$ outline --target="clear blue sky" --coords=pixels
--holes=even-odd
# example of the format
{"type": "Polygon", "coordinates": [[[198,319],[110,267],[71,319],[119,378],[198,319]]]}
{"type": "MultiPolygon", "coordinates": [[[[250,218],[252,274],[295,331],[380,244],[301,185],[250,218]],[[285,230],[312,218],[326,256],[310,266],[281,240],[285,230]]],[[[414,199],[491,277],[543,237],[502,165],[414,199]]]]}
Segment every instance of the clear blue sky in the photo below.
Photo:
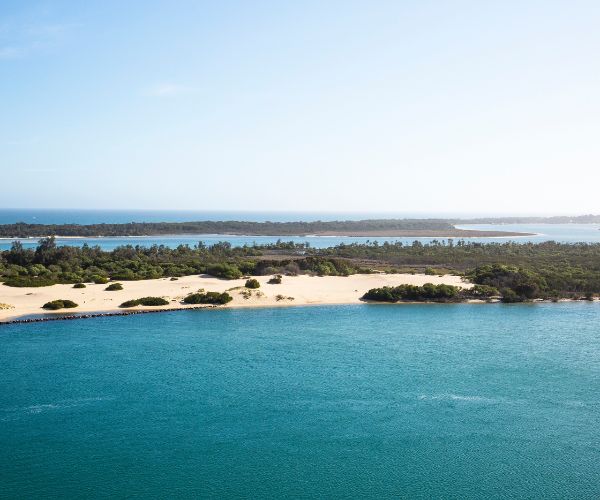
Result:
{"type": "Polygon", "coordinates": [[[587,1],[259,1],[0,1],[0,207],[106,208],[401,211],[415,212],[600,213],[600,1],[587,1]]]}

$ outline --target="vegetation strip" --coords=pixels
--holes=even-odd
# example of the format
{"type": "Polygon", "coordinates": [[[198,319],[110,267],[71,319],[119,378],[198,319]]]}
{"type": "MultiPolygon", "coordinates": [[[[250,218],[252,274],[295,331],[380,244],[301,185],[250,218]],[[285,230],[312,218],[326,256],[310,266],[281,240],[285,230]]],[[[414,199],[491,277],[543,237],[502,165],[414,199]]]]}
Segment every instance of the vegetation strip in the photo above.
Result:
{"type": "Polygon", "coordinates": [[[154,279],[200,274],[208,274],[221,279],[238,279],[248,275],[287,275],[308,274],[322,276],[343,276],[376,272],[397,273],[454,274],[464,277],[473,283],[495,288],[505,302],[514,302],[538,299],[581,298],[592,299],[600,294],[600,243],[582,243],[568,244],[549,242],[536,244],[490,243],[486,244],[435,240],[426,245],[416,241],[409,245],[397,243],[341,244],[331,248],[314,249],[304,244],[281,242],[268,245],[235,247],[223,242],[208,246],[201,243],[193,247],[181,245],[174,249],[163,246],[144,247],[127,245],[108,251],[85,245],[81,247],[57,246],[54,238],[44,238],[36,249],[25,249],[20,242],[14,242],[10,250],[0,252],[0,280],[8,287],[41,287],[57,284],[106,283],[110,280],[116,281],[154,279]]]}

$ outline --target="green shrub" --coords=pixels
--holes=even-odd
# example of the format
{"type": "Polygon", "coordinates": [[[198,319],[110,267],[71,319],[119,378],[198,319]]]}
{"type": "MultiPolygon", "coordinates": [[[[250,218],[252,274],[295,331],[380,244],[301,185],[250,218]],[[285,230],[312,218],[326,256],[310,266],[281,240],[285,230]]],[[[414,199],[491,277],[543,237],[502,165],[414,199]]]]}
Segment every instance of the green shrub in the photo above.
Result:
{"type": "Polygon", "coordinates": [[[255,273],[256,266],[256,262],[250,261],[242,261],[237,264],[237,266],[242,273],[246,275],[255,273]]]}
{"type": "Polygon", "coordinates": [[[207,292],[205,293],[197,293],[191,294],[184,298],[183,302],[187,304],[226,304],[234,299],[226,292],[221,293],[217,292],[207,292]]]}
{"type": "Polygon", "coordinates": [[[130,269],[121,269],[111,273],[111,278],[114,280],[125,280],[130,281],[138,279],[140,279],[140,277],[136,275],[136,273],[130,269]]]}
{"type": "Polygon", "coordinates": [[[129,300],[122,303],[119,307],[124,308],[128,308],[135,307],[139,305],[146,306],[161,306],[168,305],[169,301],[161,297],[154,297],[150,296],[148,297],[144,297],[137,299],[129,300]]]}
{"type": "Polygon", "coordinates": [[[147,306],[159,306],[168,305],[169,301],[161,297],[156,297],[148,296],[150,297],[145,297],[138,299],[140,304],[140,305],[147,306]]]}
{"type": "Polygon", "coordinates": [[[4,283],[4,285],[14,287],[41,287],[50,286],[59,283],[58,280],[51,277],[44,277],[22,276],[14,276],[7,279],[4,283]]]}
{"type": "Polygon", "coordinates": [[[119,307],[122,308],[127,308],[134,307],[140,305],[140,303],[138,299],[134,299],[123,302],[119,307]]]}
{"type": "Polygon", "coordinates": [[[513,289],[509,288],[505,288],[501,290],[502,299],[501,297],[502,302],[507,303],[513,303],[524,302],[526,299],[515,292],[513,289]]]}
{"type": "Polygon", "coordinates": [[[253,279],[248,279],[245,284],[245,287],[248,288],[252,289],[256,289],[260,288],[260,284],[258,280],[251,278],[253,279]]]}
{"type": "Polygon", "coordinates": [[[279,275],[274,276],[268,280],[268,284],[281,284],[282,282],[282,275],[278,274],[279,275]]]}
{"type": "Polygon", "coordinates": [[[238,267],[232,264],[226,263],[221,263],[208,266],[206,272],[211,275],[217,277],[230,280],[242,278],[243,274],[238,267]]]}
{"type": "Polygon", "coordinates": [[[513,266],[496,264],[477,267],[467,277],[477,284],[491,286],[501,290],[501,293],[503,302],[521,302],[529,300],[549,294],[548,286],[546,280],[541,276],[533,271],[513,266]]]}
{"type": "Polygon", "coordinates": [[[109,282],[108,278],[103,276],[98,275],[94,275],[91,277],[91,281],[92,281],[96,284],[105,284],[109,282]]]}
{"type": "Polygon", "coordinates": [[[50,310],[57,310],[65,308],[73,308],[78,307],[78,304],[70,300],[66,299],[59,299],[52,301],[48,302],[43,305],[42,308],[50,310]]]}
{"type": "Polygon", "coordinates": [[[77,283],[73,285],[73,288],[78,289],[86,288],[86,285],[83,283],[77,283]]]}
{"type": "Polygon", "coordinates": [[[424,286],[408,285],[400,285],[396,287],[385,287],[372,289],[363,295],[362,299],[384,302],[414,301],[419,302],[427,301],[442,302],[449,302],[459,299],[459,288],[454,286],[442,284],[436,285],[427,282],[424,286]]]}
{"type": "Polygon", "coordinates": [[[111,284],[105,288],[105,291],[118,291],[123,290],[123,287],[121,283],[113,283],[111,284]]]}
{"type": "Polygon", "coordinates": [[[467,292],[474,298],[487,298],[500,295],[500,293],[497,288],[491,286],[485,285],[475,285],[467,292]]]}

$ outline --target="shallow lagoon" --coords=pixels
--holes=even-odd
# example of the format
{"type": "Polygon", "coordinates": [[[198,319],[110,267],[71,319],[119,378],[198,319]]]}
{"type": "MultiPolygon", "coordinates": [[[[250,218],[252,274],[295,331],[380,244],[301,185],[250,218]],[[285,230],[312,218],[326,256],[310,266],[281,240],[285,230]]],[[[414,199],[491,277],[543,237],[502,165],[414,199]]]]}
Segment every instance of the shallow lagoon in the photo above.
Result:
{"type": "MultiPolygon", "coordinates": [[[[164,245],[173,248],[181,244],[185,244],[194,247],[200,240],[208,246],[225,240],[235,246],[259,244],[272,244],[280,240],[286,242],[307,243],[314,248],[325,248],[342,244],[375,242],[401,242],[406,245],[410,245],[413,241],[417,240],[423,243],[428,243],[434,240],[444,241],[448,238],[414,237],[393,238],[387,237],[314,236],[260,236],[214,235],[201,234],[197,235],[176,235],[129,237],[75,238],[57,238],[57,244],[62,245],[82,246],[85,242],[89,245],[98,245],[107,251],[123,245],[139,245],[143,246],[164,245]]],[[[593,243],[600,243],[600,224],[527,224],[495,225],[487,224],[485,225],[462,225],[457,227],[468,229],[473,229],[533,233],[533,236],[499,238],[464,238],[464,241],[486,243],[503,243],[511,241],[521,243],[553,241],[568,243],[582,242],[593,243]]],[[[38,238],[20,239],[25,247],[33,248],[37,246],[38,238]]],[[[0,239],[0,250],[10,249],[13,239],[0,239]]],[[[460,237],[453,240],[458,241],[460,237]]]]}

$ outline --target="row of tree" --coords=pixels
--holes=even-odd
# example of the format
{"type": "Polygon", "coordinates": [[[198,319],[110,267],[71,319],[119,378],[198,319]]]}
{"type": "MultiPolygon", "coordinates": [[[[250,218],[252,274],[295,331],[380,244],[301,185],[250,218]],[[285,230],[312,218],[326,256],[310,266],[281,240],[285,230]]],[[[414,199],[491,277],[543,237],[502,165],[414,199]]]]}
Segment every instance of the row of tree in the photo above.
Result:
{"type": "Polygon", "coordinates": [[[40,240],[37,249],[27,249],[16,241],[9,250],[0,252],[0,280],[10,286],[45,286],[57,283],[101,282],[147,279],[207,273],[225,279],[236,279],[246,275],[291,275],[303,273],[341,276],[375,271],[436,274],[451,273],[465,276],[474,283],[492,287],[509,300],[526,300],[541,298],[593,296],[600,294],[600,244],[563,244],[551,242],[536,244],[493,243],[489,244],[438,241],[427,244],[416,242],[410,245],[384,243],[354,244],[318,249],[284,243],[274,245],[233,247],[228,242],[207,246],[200,244],[193,247],[181,245],[176,248],[155,245],[150,247],[124,246],[108,251],[86,245],[82,247],[57,246],[53,237],[40,240]]]}

